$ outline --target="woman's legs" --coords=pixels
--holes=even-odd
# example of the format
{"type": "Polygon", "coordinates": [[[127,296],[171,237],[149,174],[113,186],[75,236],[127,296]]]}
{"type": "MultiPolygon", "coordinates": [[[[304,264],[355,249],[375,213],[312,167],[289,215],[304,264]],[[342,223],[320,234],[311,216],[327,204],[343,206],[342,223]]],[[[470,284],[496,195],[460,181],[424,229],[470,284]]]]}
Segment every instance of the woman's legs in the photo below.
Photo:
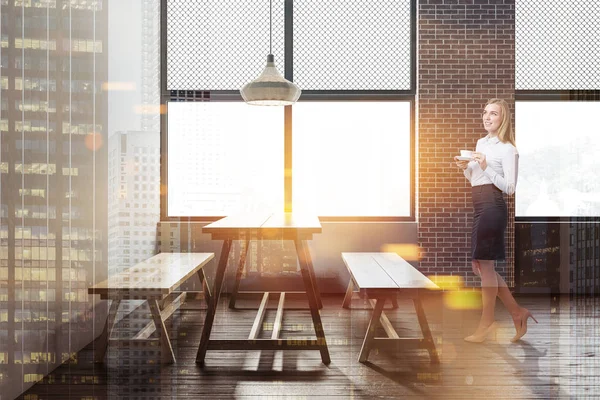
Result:
{"type": "MultiPolygon", "coordinates": [[[[521,313],[522,308],[518,304],[512,295],[506,283],[502,277],[496,272],[496,279],[498,290],[497,294],[513,318],[518,317],[521,313]]],[[[476,275],[480,276],[480,267],[479,260],[473,260],[472,262],[473,270],[476,275]]],[[[482,288],[484,285],[482,279],[482,288]]]]}
{"type": "Polygon", "coordinates": [[[498,287],[498,295],[505,306],[514,319],[520,316],[521,312],[521,308],[516,301],[512,295],[506,283],[500,275],[496,273],[497,277],[498,287]]]}
{"type": "Polygon", "coordinates": [[[499,287],[498,290],[498,295],[511,315],[517,334],[512,340],[513,342],[519,339],[527,332],[527,319],[531,316],[537,324],[537,321],[526,308],[520,306],[513,297],[505,282],[499,274],[497,277],[499,287]]]}
{"type": "Polygon", "coordinates": [[[494,322],[495,296],[499,297],[511,315],[518,334],[522,328],[523,320],[527,318],[528,310],[522,307],[517,303],[504,280],[494,269],[494,261],[490,260],[473,260],[472,264],[474,272],[482,278],[482,295],[483,309],[480,323],[475,334],[483,332],[490,324],[494,322]]]}
{"type": "Polygon", "coordinates": [[[494,269],[494,260],[473,260],[477,265],[480,273],[482,290],[482,299],[483,307],[481,319],[479,325],[475,334],[481,333],[493,323],[495,319],[494,314],[496,297],[499,292],[497,275],[494,269]]]}

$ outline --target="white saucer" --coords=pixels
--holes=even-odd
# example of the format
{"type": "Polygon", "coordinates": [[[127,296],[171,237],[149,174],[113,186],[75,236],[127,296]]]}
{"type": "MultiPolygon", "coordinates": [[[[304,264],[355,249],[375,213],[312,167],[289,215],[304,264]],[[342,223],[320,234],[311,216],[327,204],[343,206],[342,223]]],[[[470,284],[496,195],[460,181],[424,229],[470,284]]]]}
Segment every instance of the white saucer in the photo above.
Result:
{"type": "Polygon", "coordinates": [[[456,159],[462,161],[471,161],[472,159],[472,157],[466,157],[460,156],[456,156],[456,159]]]}

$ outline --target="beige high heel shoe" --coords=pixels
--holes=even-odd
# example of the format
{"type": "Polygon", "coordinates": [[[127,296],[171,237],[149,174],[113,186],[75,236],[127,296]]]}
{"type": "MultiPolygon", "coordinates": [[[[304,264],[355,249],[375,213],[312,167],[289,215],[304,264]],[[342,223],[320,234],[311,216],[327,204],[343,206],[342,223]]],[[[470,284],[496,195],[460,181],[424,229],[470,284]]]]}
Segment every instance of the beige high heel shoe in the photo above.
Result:
{"type": "Polygon", "coordinates": [[[517,332],[516,334],[511,340],[512,343],[519,341],[521,337],[523,337],[527,332],[527,323],[529,318],[532,318],[536,323],[537,324],[538,322],[529,310],[525,309],[525,310],[526,311],[521,314],[521,318],[520,325],[516,328],[517,332]]]}
{"type": "Polygon", "coordinates": [[[472,343],[480,343],[484,342],[489,335],[493,334],[494,338],[495,341],[496,337],[496,332],[498,325],[495,321],[487,327],[480,335],[476,335],[474,334],[464,338],[464,341],[472,343]]]}

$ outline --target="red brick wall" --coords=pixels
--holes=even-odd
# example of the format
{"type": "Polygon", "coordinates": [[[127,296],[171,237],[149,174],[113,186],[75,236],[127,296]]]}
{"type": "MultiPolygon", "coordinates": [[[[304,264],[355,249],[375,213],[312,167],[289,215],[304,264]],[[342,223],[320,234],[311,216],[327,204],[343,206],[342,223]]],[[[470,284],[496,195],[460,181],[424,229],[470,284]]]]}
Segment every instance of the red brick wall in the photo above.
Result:
{"type": "MultiPolygon", "coordinates": [[[[486,134],[481,121],[481,113],[487,100],[494,97],[504,98],[514,106],[515,16],[514,0],[418,0],[418,64],[417,68],[418,82],[417,102],[418,138],[418,236],[421,249],[421,270],[425,273],[463,275],[468,286],[479,286],[479,279],[472,274],[470,262],[470,235],[472,216],[470,184],[453,163],[452,158],[461,149],[474,149],[477,141],[486,134]]],[[[497,270],[508,278],[509,286],[513,282],[514,266],[514,202],[511,198],[509,204],[509,223],[507,231],[507,261],[498,264],[497,270]]]]}

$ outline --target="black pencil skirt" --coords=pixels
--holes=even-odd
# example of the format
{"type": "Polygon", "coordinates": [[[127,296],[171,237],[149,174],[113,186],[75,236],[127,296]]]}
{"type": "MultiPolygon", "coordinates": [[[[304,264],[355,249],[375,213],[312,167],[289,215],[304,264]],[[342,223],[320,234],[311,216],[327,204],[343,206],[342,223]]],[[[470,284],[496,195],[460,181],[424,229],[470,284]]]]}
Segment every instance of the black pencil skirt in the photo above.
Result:
{"type": "Polygon", "coordinates": [[[501,190],[492,184],[472,187],[472,197],[474,212],[472,231],[472,240],[471,244],[472,252],[472,259],[483,260],[505,260],[505,251],[504,236],[507,223],[507,207],[502,194],[501,190]]]}

